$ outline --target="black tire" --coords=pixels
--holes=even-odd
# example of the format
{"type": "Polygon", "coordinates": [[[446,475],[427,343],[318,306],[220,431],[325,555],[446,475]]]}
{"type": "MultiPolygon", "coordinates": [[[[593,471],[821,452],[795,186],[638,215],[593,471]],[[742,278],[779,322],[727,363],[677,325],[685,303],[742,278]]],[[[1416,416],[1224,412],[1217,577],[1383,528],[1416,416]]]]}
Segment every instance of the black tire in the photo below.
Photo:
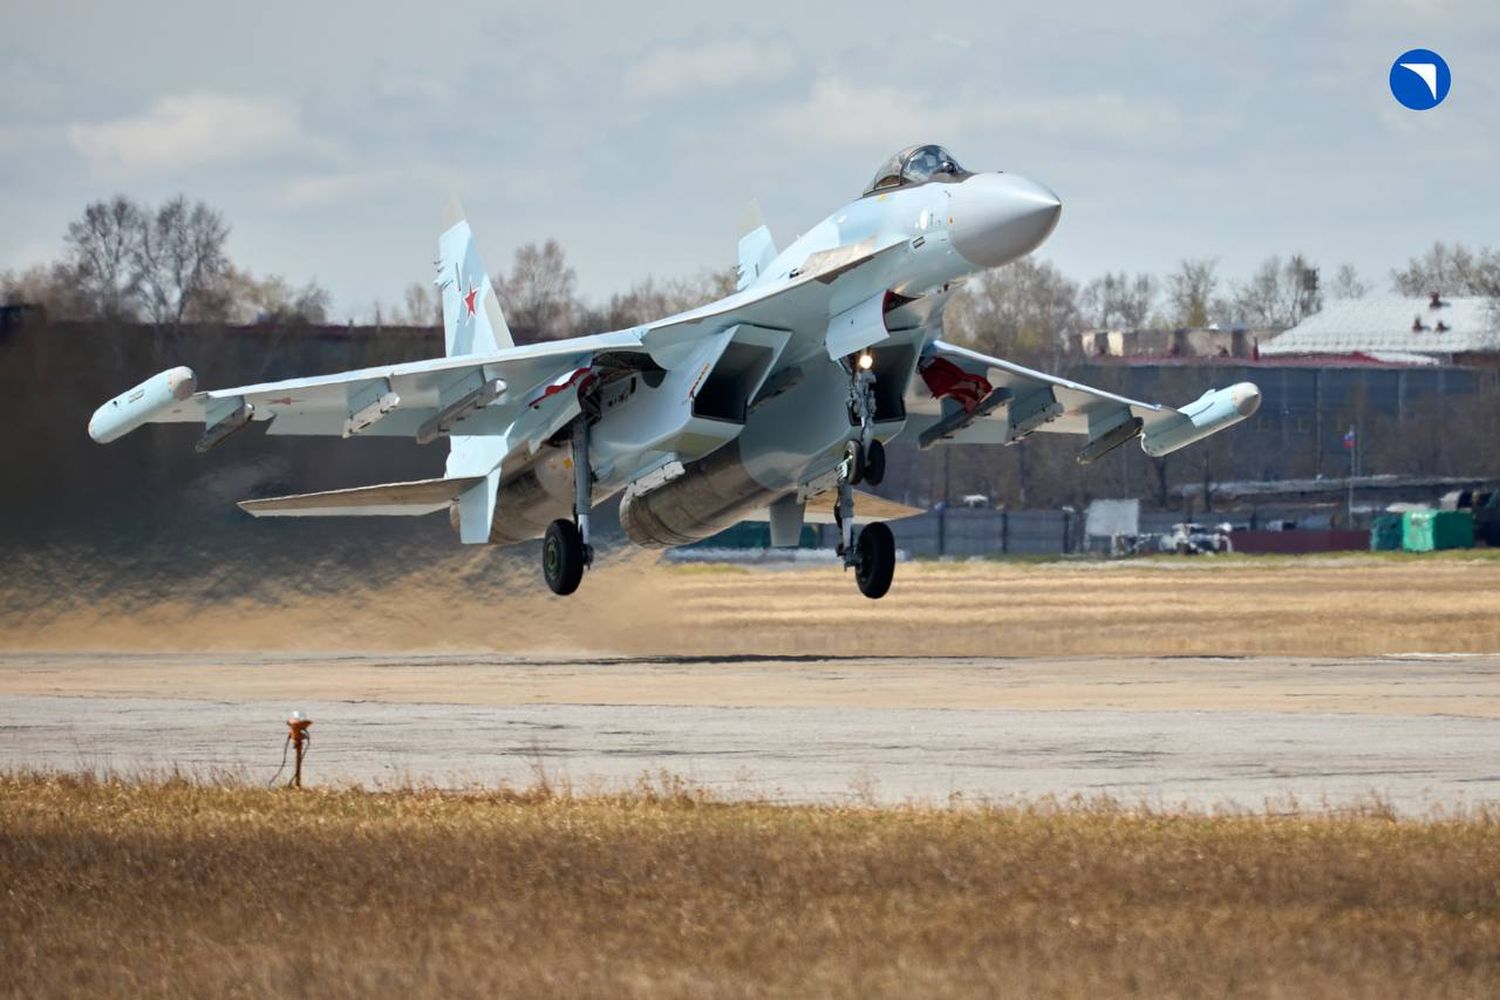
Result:
{"type": "Polygon", "coordinates": [[[549,587],[555,594],[566,596],[576,591],[581,582],[585,564],[584,548],[578,528],[572,521],[558,518],[550,524],[544,538],[542,560],[544,577],[549,587]]]}
{"type": "Polygon", "coordinates": [[[871,486],[878,486],[883,480],[886,464],[886,453],[882,442],[878,440],[873,440],[866,451],[863,479],[865,483],[871,486]]]}
{"type": "Polygon", "coordinates": [[[857,549],[856,580],[861,593],[868,598],[875,599],[883,597],[891,586],[895,565],[895,546],[893,534],[884,522],[876,522],[863,527],[856,542],[857,549]]]}
{"type": "Polygon", "coordinates": [[[865,451],[859,441],[851,440],[846,446],[846,456],[849,460],[849,483],[856,486],[865,480],[866,459],[865,451]]]}

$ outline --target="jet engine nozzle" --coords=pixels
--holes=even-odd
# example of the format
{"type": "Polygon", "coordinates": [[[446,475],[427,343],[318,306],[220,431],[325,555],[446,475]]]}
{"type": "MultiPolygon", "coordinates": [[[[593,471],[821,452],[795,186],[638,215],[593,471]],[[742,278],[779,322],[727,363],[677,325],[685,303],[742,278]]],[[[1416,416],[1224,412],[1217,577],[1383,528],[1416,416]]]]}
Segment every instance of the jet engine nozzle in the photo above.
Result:
{"type": "Polygon", "coordinates": [[[952,224],[951,229],[953,246],[965,259],[981,268],[996,267],[1020,258],[1040,246],[1056,227],[1062,205],[1056,194],[1044,186],[1017,175],[1000,173],[980,173],[970,177],[951,187],[952,224]]]}

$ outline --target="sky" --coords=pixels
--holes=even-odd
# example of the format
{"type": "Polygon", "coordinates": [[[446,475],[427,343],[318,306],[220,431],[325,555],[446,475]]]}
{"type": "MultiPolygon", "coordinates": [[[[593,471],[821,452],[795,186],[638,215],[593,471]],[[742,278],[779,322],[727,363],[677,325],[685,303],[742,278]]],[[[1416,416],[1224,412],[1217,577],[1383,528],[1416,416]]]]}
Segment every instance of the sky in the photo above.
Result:
{"type": "Polygon", "coordinates": [[[1165,272],[1183,257],[1217,257],[1223,278],[1245,277],[1264,256],[1302,251],[1331,274],[1346,261],[1382,290],[1391,269],[1438,240],[1500,246],[1500,3],[1385,0],[1371,2],[912,4],[724,5],[664,0],[642,5],[449,1],[436,5],[307,0],[245,4],[135,0],[125,5],[58,1],[8,5],[0,56],[0,271],[59,258],[65,229],[89,201],[122,193],[153,204],[180,193],[218,207],[232,226],[228,252],[241,267],[327,286],[339,317],[362,318],[430,275],[443,204],[460,195],[490,271],[505,270],[517,245],[556,237],[576,269],[581,293],[596,301],[649,275],[672,277],[733,264],[739,214],[754,196],[782,245],[856,196],[889,153],[914,142],[944,143],[967,169],[1015,171],[1052,187],[1064,203],[1060,226],[1039,254],[1079,280],[1110,270],[1165,272]],[[1449,98],[1433,111],[1409,112],[1392,99],[1386,77],[1397,55],[1416,46],[1440,52],[1454,73],[1449,98]]]}

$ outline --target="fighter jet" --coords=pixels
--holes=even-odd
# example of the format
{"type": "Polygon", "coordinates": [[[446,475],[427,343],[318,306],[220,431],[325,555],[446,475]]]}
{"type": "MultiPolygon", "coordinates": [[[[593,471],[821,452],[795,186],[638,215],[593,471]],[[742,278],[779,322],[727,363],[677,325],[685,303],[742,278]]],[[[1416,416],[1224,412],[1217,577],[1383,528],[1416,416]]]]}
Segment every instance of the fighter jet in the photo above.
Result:
{"type": "Polygon", "coordinates": [[[744,520],[768,520],[773,546],[795,546],[805,522],[837,524],[837,553],[865,597],[882,598],[891,586],[897,550],[887,521],[918,512],[855,488],[884,480],[887,443],[903,434],[923,448],[956,444],[1012,445],[1037,432],[1078,435],[1084,464],[1134,440],[1152,457],[1173,452],[1253,415],[1261,395],[1251,382],[1211,391],[1182,408],[1133,400],[944,341],[944,309],[965,280],[1030,254],[1058,223],[1062,204],[1049,188],[1013,173],[968,171],[941,145],[917,145],[892,155],[858,196],[780,251],[756,210],[748,213],[738,242],[738,290],[711,304],[628,329],[548,343],[515,345],[462,213],[453,207],[438,243],[437,280],[443,307],[445,357],[204,392],[186,366],[165,371],[100,406],[88,424],[92,438],[107,443],[146,423],[201,423],[200,452],[255,423],[272,435],[397,436],[428,444],[446,437],[449,450],[443,477],[240,502],[255,517],[422,515],[448,511],[462,543],[508,544],[541,537],[543,578],[559,596],[575,592],[593,559],[592,506],[618,493],[623,531],[637,546],[668,547],[691,543],[744,520]]]}

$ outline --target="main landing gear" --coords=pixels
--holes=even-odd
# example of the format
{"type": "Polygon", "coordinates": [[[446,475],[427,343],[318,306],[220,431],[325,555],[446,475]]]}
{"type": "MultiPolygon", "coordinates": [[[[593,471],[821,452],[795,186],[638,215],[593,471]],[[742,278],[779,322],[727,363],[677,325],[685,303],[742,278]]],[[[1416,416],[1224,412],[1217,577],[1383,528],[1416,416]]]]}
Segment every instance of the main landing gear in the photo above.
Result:
{"type": "Polygon", "coordinates": [[[594,553],[590,540],[591,505],[593,476],[589,458],[589,428],[587,416],[580,415],[573,425],[572,452],[575,481],[574,520],[557,519],[550,524],[544,536],[542,559],[544,577],[550,589],[558,595],[571,595],[580,585],[585,569],[592,564],[594,553]]]}
{"type": "Polygon", "coordinates": [[[860,593],[871,599],[883,597],[891,586],[895,565],[895,546],[893,534],[886,524],[879,522],[868,524],[854,536],[854,486],[862,482],[871,485],[879,485],[885,473],[885,448],[873,433],[875,379],[871,354],[862,353],[851,373],[850,410],[859,427],[858,435],[847,443],[838,483],[835,521],[839,531],[838,553],[846,569],[853,567],[860,593]]]}

